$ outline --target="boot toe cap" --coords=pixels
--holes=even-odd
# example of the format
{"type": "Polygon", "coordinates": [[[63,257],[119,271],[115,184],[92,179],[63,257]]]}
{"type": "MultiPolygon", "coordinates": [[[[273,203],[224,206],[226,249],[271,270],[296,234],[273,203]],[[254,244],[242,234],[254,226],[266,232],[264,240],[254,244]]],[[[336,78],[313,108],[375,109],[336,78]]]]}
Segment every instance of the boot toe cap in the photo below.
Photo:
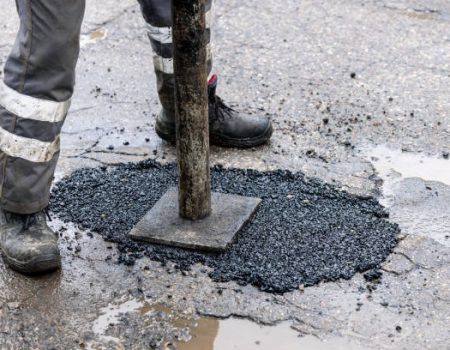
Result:
{"type": "Polygon", "coordinates": [[[22,273],[31,274],[39,273],[54,270],[61,266],[61,258],[58,246],[55,242],[48,242],[37,245],[23,246],[22,247],[12,246],[3,248],[3,255],[8,265],[15,270],[22,273]]]}
{"type": "Polygon", "coordinates": [[[273,127],[269,118],[261,116],[246,115],[248,116],[240,116],[239,119],[233,121],[225,124],[223,128],[219,132],[213,133],[211,138],[213,143],[224,146],[245,148],[246,147],[252,147],[261,145],[268,142],[273,132],[273,127]]]}
{"type": "Polygon", "coordinates": [[[273,133],[273,128],[272,123],[269,118],[265,117],[256,117],[254,118],[256,119],[251,122],[250,133],[250,138],[258,138],[265,137],[267,141],[273,133]]]}

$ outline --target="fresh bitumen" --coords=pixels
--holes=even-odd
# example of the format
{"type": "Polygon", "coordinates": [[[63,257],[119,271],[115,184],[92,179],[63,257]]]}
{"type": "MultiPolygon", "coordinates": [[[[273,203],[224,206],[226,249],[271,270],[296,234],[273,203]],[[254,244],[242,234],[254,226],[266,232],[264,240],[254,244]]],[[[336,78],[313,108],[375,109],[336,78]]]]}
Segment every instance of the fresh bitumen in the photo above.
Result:
{"type": "Polygon", "coordinates": [[[369,270],[378,271],[381,264],[397,244],[399,229],[397,225],[388,221],[385,209],[373,198],[364,198],[347,193],[316,179],[306,178],[304,174],[281,170],[266,172],[244,169],[225,169],[218,165],[211,169],[213,191],[249,196],[260,197],[262,201],[250,222],[246,224],[235,241],[226,252],[218,254],[208,253],[133,241],[127,235],[129,231],[170,187],[176,185],[176,166],[172,164],[162,165],[150,159],[139,163],[124,164],[111,168],[85,168],[76,171],[55,185],[51,198],[51,210],[64,221],[77,223],[83,228],[97,232],[107,240],[118,243],[120,254],[119,263],[133,264],[135,260],[145,255],[164,264],[170,261],[175,263],[178,269],[187,271],[193,264],[200,263],[211,268],[210,277],[217,281],[235,281],[242,285],[251,284],[267,292],[283,293],[296,289],[301,285],[308,286],[324,281],[351,278],[355,273],[369,270]]]}

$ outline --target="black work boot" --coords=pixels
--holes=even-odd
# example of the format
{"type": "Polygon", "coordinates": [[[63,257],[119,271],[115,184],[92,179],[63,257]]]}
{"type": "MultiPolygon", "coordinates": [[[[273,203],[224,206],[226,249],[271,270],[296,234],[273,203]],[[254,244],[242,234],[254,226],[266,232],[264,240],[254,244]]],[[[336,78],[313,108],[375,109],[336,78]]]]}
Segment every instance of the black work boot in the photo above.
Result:
{"type": "MultiPolygon", "coordinates": [[[[246,148],[261,145],[267,142],[271,137],[273,130],[272,125],[269,119],[261,116],[245,115],[236,111],[225,104],[220,97],[216,96],[217,76],[213,76],[208,85],[209,105],[209,113],[210,143],[216,145],[227,147],[233,147],[246,148]]],[[[156,121],[156,133],[163,139],[172,143],[176,142],[175,117],[174,112],[163,108],[156,121]]]]}
{"type": "Polygon", "coordinates": [[[46,220],[46,213],[42,211],[38,213],[28,215],[12,213],[0,210],[0,247],[5,263],[15,270],[25,274],[35,274],[53,270],[60,268],[61,264],[61,259],[57,242],[57,234],[52,231],[48,226],[46,220]]]}

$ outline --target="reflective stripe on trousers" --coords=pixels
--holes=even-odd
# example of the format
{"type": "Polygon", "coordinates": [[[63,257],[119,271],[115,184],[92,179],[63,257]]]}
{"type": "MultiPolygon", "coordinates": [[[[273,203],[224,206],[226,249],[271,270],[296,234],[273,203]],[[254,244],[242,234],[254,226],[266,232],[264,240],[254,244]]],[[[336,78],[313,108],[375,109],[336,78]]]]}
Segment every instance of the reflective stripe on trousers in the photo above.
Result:
{"type": "MultiPolygon", "coordinates": [[[[157,82],[157,88],[160,101],[163,107],[173,115],[175,103],[174,90],[173,59],[171,1],[169,0],[138,0],[141,6],[142,13],[147,24],[147,31],[153,51],[153,61],[157,82]]],[[[206,0],[205,8],[206,12],[206,23],[207,31],[206,35],[208,44],[207,48],[208,64],[208,69],[210,76],[212,73],[211,35],[212,7],[212,0],[206,0]]]]}
{"type": "MultiPolygon", "coordinates": [[[[78,59],[80,29],[85,7],[85,0],[16,0],[20,21],[20,26],[13,49],[6,62],[4,70],[4,82],[0,82],[0,204],[3,209],[13,212],[26,214],[40,211],[48,205],[49,192],[59,154],[59,135],[69,107],[75,80],[75,67],[78,59]]],[[[147,25],[149,38],[154,52],[154,63],[157,80],[157,86],[161,104],[172,112],[174,108],[174,84],[172,58],[171,13],[171,0],[138,0],[147,25]]],[[[207,0],[206,5],[207,19],[209,28],[211,9],[211,0],[207,0]]],[[[208,65],[211,69],[211,58],[208,65]]]]}

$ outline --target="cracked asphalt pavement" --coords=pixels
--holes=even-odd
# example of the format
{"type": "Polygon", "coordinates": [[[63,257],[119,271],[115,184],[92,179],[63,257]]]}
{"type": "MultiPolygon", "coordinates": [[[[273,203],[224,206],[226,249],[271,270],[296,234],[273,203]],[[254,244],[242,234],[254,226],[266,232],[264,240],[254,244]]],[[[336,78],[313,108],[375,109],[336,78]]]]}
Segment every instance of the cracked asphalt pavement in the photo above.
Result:
{"type": "MultiPolygon", "coordinates": [[[[37,278],[21,276],[7,269],[0,259],[0,349],[194,349],[198,350],[243,349],[275,349],[266,344],[289,342],[289,349],[449,349],[450,291],[450,4],[445,0],[287,0],[282,2],[269,0],[218,0],[215,4],[214,46],[215,66],[219,74],[219,94],[232,105],[245,111],[270,115],[276,129],[271,144],[257,149],[240,150],[211,147],[211,162],[226,167],[299,171],[359,196],[376,196],[389,211],[391,220],[401,227],[401,241],[382,266],[382,277],[373,281],[358,273],[349,280],[323,283],[278,295],[230,282],[213,282],[208,276],[208,268],[198,264],[190,271],[179,272],[171,263],[163,265],[143,257],[133,267],[115,264],[119,254],[114,243],[104,241],[101,236],[55,220],[51,224],[59,232],[63,261],[63,271],[37,278]],[[271,340],[245,319],[265,325],[262,329],[271,331],[271,340]]],[[[152,66],[152,55],[139,9],[135,1],[88,0],[75,95],[63,132],[61,160],[57,172],[57,180],[79,168],[105,166],[151,158],[163,163],[175,161],[174,147],[158,139],[154,131],[155,116],[159,109],[152,66]]],[[[18,23],[13,1],[0,0],[0,65],[4,62],[13,42],[18,23]]]]}

